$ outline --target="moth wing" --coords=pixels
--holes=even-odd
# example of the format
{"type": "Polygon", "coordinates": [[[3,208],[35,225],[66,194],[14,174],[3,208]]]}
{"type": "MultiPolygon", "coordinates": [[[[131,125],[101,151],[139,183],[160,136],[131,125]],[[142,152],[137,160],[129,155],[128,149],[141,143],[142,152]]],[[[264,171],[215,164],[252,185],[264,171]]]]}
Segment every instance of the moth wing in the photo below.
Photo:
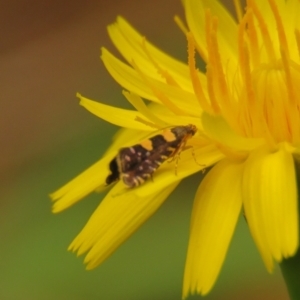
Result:
{"type": "Polygon", "coordinates": [[[165,144],[155,148],[155,151],[151,152],[150,155],[132,168],[122,173],[121,177],[123,181],[127,186],[131,187],[135,187],[140,185],[148,179],[152,177],[152,175],[159,167],[165,160],[169,158],[174,149],[169,147],[168,144],[165,144]]]}
{"type": "Polygon", "coordinates": [[[150,155],[149,151],[143,147],[139,144],[138,144],[131,147],[123,148],[120,149],[118,156],[118,163],[120,167],[120,171],[121,173],[125,173],[135,169],[138,165],[150,155]]]}

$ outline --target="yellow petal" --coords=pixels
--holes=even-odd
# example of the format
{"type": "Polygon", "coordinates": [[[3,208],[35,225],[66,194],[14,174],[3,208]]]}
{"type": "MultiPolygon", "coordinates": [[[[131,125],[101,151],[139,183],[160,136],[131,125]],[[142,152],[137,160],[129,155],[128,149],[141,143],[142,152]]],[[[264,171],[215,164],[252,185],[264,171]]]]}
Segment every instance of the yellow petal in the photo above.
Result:
{"type": "Polygon", "coordinates": [[[150,120],[154,123],[152,124],[156,124],[158,128],[160,127],[162,128],[168,126],[168,123],[167,123],[161,119],[154,113],[151,111],[150,107],[146,105],[142,99],[137,95],[136,94],[124,91],[123,90],[123,94],[129,102],[130,103],[149,120],[150,120]]]}
{"type": "Polygon", "coordinates": [[[162,190],[154,188],[154,193],[147,197],[138,197],[133,189],[124,192],[122,183],[118,183],[107,195],[93,214],[83,229],[70,245],[69,250],[75,251],[80,255],[88,251],[84,261],[87,265],[87,269],[91,269],[95,267],[105,260],[109,256],[132,234],[159,208],[164,201],[175,188],[179,182],[178,180],[162,190]]]}
{"type": "Polygon", "coordinates": [[[184,276],[183,298],[185,298],[191,293],[198,293],[203,295],[209,292],[215,282],[224,261],[238,218],[242,206],[241,191],[241,181],[243,168],[243,164],[236,164],[224,159],[216,165],[206,176],[200,185],[196,194],[191,222],[191,228],[189,245],[184,276]]]}
{"type": "MultiPolygon", "coordinates": [[[[295,0],[288,1],[282,0],[273,1],[278,12],[278,17],[280,20],[279,22],[286,36],[286,41],[289,51],[293,56],[298,58],[299,54],[298,46],[295,37],[295,28],[299,28],[299,13],[300,5],[299,1],[295,0]]],[[[266,20],[265,15],[266,10],[261,10],[262,14],[268,25],[273,43],[276,45],[276,43],[281,44],[281,47],[275,47],[275,51],[278,51],[279,56],[281,51],[285,48],[282,44],[280,39],[278,37],[279,31],[278,33],[278,25],[273,23],[275,19],[274,17],[274,13],[270,14],[266,20]],[[272,30],[276,25],[277,30],[272,30]]],[[[265,2],[260,0],[258,5],[260,8],[261,2],[265,2]]]]}
{"type": "Polygon", "coordinates": [[[221,56],[225,59],[226,63],[226,70],[232,63],[232,71],[236,72],[237,48],[236,49],[237,33],[237,26],[236,22],[232,16],[230,15],[229,11],[225,9],[219,1],[213,0],[185,0],[184,3],[186,15],[187,22],[190,29],[193,34],[197,44],[201,46],[201,48],[206,49],[206,34],[205,30],[207,27],[205,21],[205,15],[208,8],[212,15],[213,16],[217,16],[218,20],[218,41],[222,50],[221,56]]]}
{"type": "Polygon", "coordinates": [[[144,36],[140,35],[126,20],[121,17],[117,17],[117,22],[109,26],[108,29],[109,34],[112,41],[116,47],[127,61],[131,64],[133,60],[139,67],[145,70],[149,76],[159,81],[164,81],[164,78],[159,74],[158,70],[152,62],[151,59],[160,66],[160,68],[167,71],[182,88],[192,92],[192,87],[189,78],[189,72],[187,65],[173,58],[157,48],[147,41],[146,41],[144,36]]]}
{"type": "Polygon", "coordinates": [[[141,70],[148,82],[145,82],[138,73],[134,69],[122,62],[111,54],[108,50],[102,47],[102,55],[101,57],[106,68],[110,74],[122,87],[131,92],[138,95],[142,98],[159,103],[161,102],[150,86],[163,95],[172,100],[173,103],[186,112],[187,115],[200,117],[202,110],[199,106],[196,97],[193,92],[187,91],[152,78],[147,75],[147,70],[141,70]]]}
{"type": "Polygon", "coordinates": [[[294,57],[298,57],[298,48],[296,43],[295,34],[295,28],[299,28],[299,20],[300,2],[297,0],[294,0],[290,1],[284,1],[285,9],[280,11],[282,15],[282,18],[284,21],[283,25],[285,25],[285,32],[287,36],[287,40],[289,44],[289,48],[291,52],[291,56],[294,57]]]}
{"type": "Polygon", "coordinates": [[[155,103],[151,103],[147,106],[141,98],[133,93],[129,93],[124,91],[123,93],[126,98],[138,111],[142,113],[146,117],[143,119],[148,119],[160,129],[172,126],[187,124],[192,124],[197,127],[199,131],[202,130],[202,126],[200,122],[199,117],[193,117],[186,115],[179,117],[175,114],[168,110],[165,106],[155,103]]]}
{"type": "Polygon", "coordinates": [[[136,118],[141,118],[145,119],[150,122],[146,117],[139,112],[134,110],[129,110],[118,108],[108,105],[102,104],[102,103],[90,100],[84,97],[79,94],[76,95],[80,98],[80,105],[86,108],[86,109],[100,118],[106,121],[121,127],[139,130],[153,131],[153,128],[142,123],[137,121],[136,118]]]}
{"type": "Polygon", "coordinates": [[[223,118],[219,116],[213,116],[206,113],[203,113],[201,118],[202,122],[203,128],[208,137],[221,144],[233,149],[240,151],[250,151],[256,148],[261,145],[265,142],[263,139],[247,138],[237,134],[233,129],[231,129],[227,122],[223,118]]]}
{"type": "MultiPolygon", "coordinates": [[[[123,92],[124,96],[141,111],[123,109],[103,104],[99,102],[91,100],[78,94],[77,95],[80,99],[80,104],[93,114],[106,121],[118,126],[125,128],[138,130],[155,132],[159,128],[164,128],[170,126],[193,124],[199,129],[201,128],[201,124],[198,118],[187,116],[180,118],[169,111],[163,106],[159,109],[157,103],[153,109],[153,105],[146,106],[143,102],[144,110],[141,104],[138,105],[137,100],[138,98],[142,102],[141,98],[133,94],[127,92],[123,92]],[[155,114],[150,112],[154,109],[155,114]],[[144,124],[141,120],[145,120],[144,124]],[[132,102],[136,99],[135,103],[132,102]]],[[[125,144],[120,146],[124,146],[125,144]]]]}
{"type": "Polygon", "coordinates": [[[58,190],[51,194],[50,196],[55,202],[53,206],[53,212],[57,213],[69,207],[77,202],[87,195],[96,190],[105,189],[105,180],[109,172],[108,167],[109,163],[116,154],[116,152],[110,152],[110,153],[83,172],[58,190]]]}
{"type": "Polygon", "coordinates": [[[113,56],[108,50],[103,47],[102,50],[101,58],[106,68],[112,77],[123,87],[127,90],[139,95],[143,98],[158,102],[158,101],[153,95],[149,87],[145,86],[144,82],[142,80],[138,75],[136,71],[129,66],[113,56]]]}
{"type": "Polygon", "coordinates": [[[297,197],[296,178],[292,154],[286,150],[285,146],[283,144],[277,151],[271,152],[265,147],[259,149],[251,153],[245,165],[245,170],[243,178],[243,194],[245,213],[251,233],[261,254],[267,268],[271,272],[273,268],[273,258],[280,262],[282,258],[292,256],[298,248],[298,218],[297,197]]]}

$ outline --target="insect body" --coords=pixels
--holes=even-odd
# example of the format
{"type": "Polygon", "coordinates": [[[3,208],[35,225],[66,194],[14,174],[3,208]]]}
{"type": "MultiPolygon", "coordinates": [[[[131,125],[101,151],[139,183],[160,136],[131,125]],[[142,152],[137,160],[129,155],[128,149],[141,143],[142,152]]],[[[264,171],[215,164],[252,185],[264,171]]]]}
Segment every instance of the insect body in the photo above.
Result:
{"type": "Polygon", "coordinates": [[[192,137],[196,133],[197,129],[195,125],[190,124],[185,126],[177,126],[170,129],[166,129],[161,133],[130,147],[120,149],[118,155],[110,162],[109,166],[111,174],[106,179],[106,184],[112,183],[120,179],[122,179],[125,185],[131,188],[138,186],[145,182],[148,179],[152,177],[152,175],[164,161],[177,155],[182,151],[188,139],[192,137]]]}

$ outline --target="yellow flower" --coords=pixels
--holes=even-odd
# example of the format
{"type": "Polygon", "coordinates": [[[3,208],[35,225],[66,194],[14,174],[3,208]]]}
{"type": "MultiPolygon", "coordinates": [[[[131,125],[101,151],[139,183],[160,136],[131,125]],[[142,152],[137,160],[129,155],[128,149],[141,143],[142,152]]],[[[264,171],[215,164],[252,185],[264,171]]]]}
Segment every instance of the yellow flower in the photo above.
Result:
{"type": "Polygon", "coordinates": [[[150,44],[123,19],[118,18],[116,23],[108,27],[110,38],[128,63],[123,62],[102,48],[102,59],[108,71],[125,90],[124,95],[136,110],[128,110],[116,108],[80,97],[80,104],[99,117],[123,128],[115,138],[111,147],[101,160],[53,194],[54,212],[58,212],[68,207],[95,190],[103,190],[109,163],[116,155],[120,147],[136,144],[151,131],[170,126],[193,124],[198,128],[197,134],[188,141],[189,149],[182,151],[177,173],[174,172],[174,164],[164,164],[154,175],[154,180],[132,189],[125,189],[123,182],[118,182],[109,192],[69,248],[80,255],[87,252],[85,260],[88,269],[94,268],[101,263],[149,217],[154,213],[182,179],[206,167],[213,166],[200,184],[196,195],[192,214],[190,238],[184,277],[183,298],[187,297],[189,293],[207,294],[212,287],[220,271],[240,213],[242,208],[251,233],[268,271],[272,271],[275,262],[294,255],[298,247],[298,225],[297,192],[294,161],[300,151],[300,94],[297,90],[300,85],[300,36],[298,15],[300,4],[298,0],[247,1],[247,8],[244,14],[238,0],[234,1],[239,23],[215,0],[185,0],[184,5],[188,27],[176,17],[177,23],[187,36],[188,44],[188,65],[184,64],[170,57],[150,44]],[[200,54],[206,65],[206,73],[202,73],[195,68],[195,51],[200,54]],[[145,105],[142,98],[150,101],[151,105],[145,105]]]}

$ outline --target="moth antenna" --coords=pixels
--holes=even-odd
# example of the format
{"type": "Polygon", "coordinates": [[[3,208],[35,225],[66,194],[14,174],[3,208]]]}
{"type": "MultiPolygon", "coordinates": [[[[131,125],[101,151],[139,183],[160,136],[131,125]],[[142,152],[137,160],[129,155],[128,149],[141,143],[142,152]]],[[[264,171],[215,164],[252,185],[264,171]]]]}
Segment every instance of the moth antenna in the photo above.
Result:
{"type": "Polygon", "coordinates": [[[202,164],[199,163],[196,158],[195,151],[194,147],[193,146],[189,146],[191,147],[191,150],[193,158],[197,165],[201,166],[203,167],[202,172],[204,174],[206,169],[206,165],[202,164]]]}
{"type": "Polygon", "coordinates": [[[143,124],[152,128],[160,129],[161,128],[157,125],[151,122],[147,121],[142,118],[138,116],[136,116],[135,120],[143,124]]]}

